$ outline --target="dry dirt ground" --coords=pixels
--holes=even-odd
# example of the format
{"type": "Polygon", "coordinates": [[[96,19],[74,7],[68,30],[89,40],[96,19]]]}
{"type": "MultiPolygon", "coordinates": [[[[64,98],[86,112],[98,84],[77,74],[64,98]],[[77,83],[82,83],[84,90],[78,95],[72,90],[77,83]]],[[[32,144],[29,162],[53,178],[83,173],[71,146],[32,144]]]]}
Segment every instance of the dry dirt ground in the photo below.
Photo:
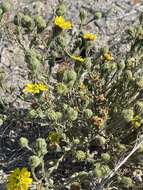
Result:
{"type": "MultiPolygon", "coordinates": [[[[143,10],[143,0],[81,0],[65,0],[68,7],[67,17],[73,20],[74,25],[78,24],[79,12],[81,10],[87,11],[87,17],[89,21],[95,16],[95,12],[99,10],[102,14],[102,18],[96,22],[91,22],[85,26],[85,29],[98,34],[98,39],[95,44],[97,51],[102,46],[108,44],[111,48],[114,55],[120,55],[120,57],[124,56],[125,52],[128,51],[128,47],[126,44],[126,30],[131,26],[138,24],[138,20],[137,18],[143,10]]],[[[13,45],[4,37],[0,35],[0,67],[5,73],[5,82],[6,86],[14,89],[11,95],[1,94],[3,96],[10,102],[14,99],[14,94],[18,93],[19,87],[24,85],[27,80],[27,73],[26,64],[24,61],[21,50],[13,45]]],[[[29,8],[31,12],[39,12],[39,14],[43,14],[47,19],[52,16],[57,6],[58,0],[40,0],[42,1],[34,0],[11,0],[13,5],[13,9],[12,14],[9,15],[12,20],[15,12],[24,8],[25,7],[29,8]]],[[[16,152],[13,152],[10,156],[6,156],[3,148],[4,144],[0,144],[0,190],[4,190],[4,183],[7,176],[6,172],[16,160],[18,156],[16,152]]],[[[8,126],[5,126],[5,129],[0,130],[0,139],[1,143],[6,138],[8,126]]],[[[18,100],[15,101],[15,106],[19,106],[21,109],[24,105],[18,100]]],[[[14,131],[12,129],[8,131],[12,137],[14,132],[14,131]]],[[[5,144],[9,144],[6,141],[5,144]]]]}

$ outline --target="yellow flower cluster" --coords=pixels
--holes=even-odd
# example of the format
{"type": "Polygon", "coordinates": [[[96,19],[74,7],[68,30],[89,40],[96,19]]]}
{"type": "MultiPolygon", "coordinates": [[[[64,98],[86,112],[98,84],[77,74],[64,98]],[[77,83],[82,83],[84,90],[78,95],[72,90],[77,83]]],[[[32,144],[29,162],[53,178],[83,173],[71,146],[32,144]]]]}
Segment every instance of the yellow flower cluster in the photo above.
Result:
{"type": "Polygon", "coordinates": [[[44,91],[47,91],[48,89],[49,88],[45,85],[41,83],[34,84],[30,83],[28,85],[27,83],[23,91],[24,92],[26,92],[34,94],[38,94],[44,91]]]}
{"type": "Polygon", "coordinates": [[[26,168],[22,168],[21,170],[18,168],[16,168],[11,174],[8,178],[7,189],[8,190],[28,190],[29,187],[32,183],[32,178],[30,178],[30,173],[26,168]]]}
{"type": "Polygon", "coordinates": [[[103,55],[103,59],[106,61],[112,61],[113,59],[113,58],[112,54],[108,52],[109,53],[104,53],[103,55]]]}
{"type": "Polygon", "coordinates": [[[62,16],[56,16],[55,21],[55,25],[59,27],[59,28],[63,30],[67,30],[72,28],[72,23],[70,21],[66,21],[62,16]]]}
{"type": "Polygon", "coordinates": [[[96,40],[97,36],[94,34],[87,32],[85,34],[84,32],[83,38],[86,40],[92,41],[96,40]]]}
{"type": "Polygon", "coordinates": [[[142,120],[140,116],[138,115],[134,117],[131,122],[132,128],[137,128],[141,126],[142,122],[141,120],[142,120]]]}

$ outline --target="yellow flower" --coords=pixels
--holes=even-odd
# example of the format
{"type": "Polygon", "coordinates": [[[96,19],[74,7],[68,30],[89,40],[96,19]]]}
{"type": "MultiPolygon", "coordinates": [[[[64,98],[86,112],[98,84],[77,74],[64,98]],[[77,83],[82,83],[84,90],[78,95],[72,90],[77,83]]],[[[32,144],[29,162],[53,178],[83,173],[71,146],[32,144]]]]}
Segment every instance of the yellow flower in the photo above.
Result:
{"type": "Polygon", "coordinates": [[[32,178],[30,178],[30,173],[26,168],[22,168],[21,170],[18,168],[16,168],[11,174],[8,178],[7,189],[8,190],[28,190],[29,187],[32,183],[32,178]]]}
{"type": "Polygon", "coordinates": [[[65,19],[61,16],[56,16],[55,21],[55,25],[64,30],[67,30],[72,28],[72,23],[69,21],[65,21],[65,19]]]}
{"type": "Polygon", "coordinates": [[[37,89],[38,87],[40,91],[47,91],[48,89],[49,88],[45,85],[41,83],[39,84],[37,84],[37,89]]]}
{"type": "Polygon", "coordinates": [[[81,63],[85,62],[86,59],[81,57],[82,56],[78,56],[72,55],[65,49],[65,51],[70,58],[78,62],[82,62],[81,63]]]}
{"type": "Polygon", "coordinates": [[[34,93],[35,94],[40,92],[39,89],[36,88],[35,84],[27,84],[24,89],[23,92],[34,93]]]}
{"type": "Polygon", "coordinates": [[[82,63],[86,60],[80,56],[76,56],[72,55],[70,57],[74,60],[82,63]]]}
{"type": "Polygon", "coordinates": [[[41,83],[34,84],[30,83],[32,84],[27,84],[24,89],[23,92],[26,92],[34,94],[38,94],[44,91],[47,91],[48,89],[49,88],[45,85],[41,83]]]}
{"type": "Polygon", "coordinates": [[[131,122],[132,128],[137,128],[141,126],[142,122],[141,120],[142,120],[140,116],[138,115],[134,117],[131,122]]]}
{"type": "Polygon", "coordinates": [[[104,53],[103,55],[103,59],[106,61],[112,61],[113,59],[113,57],[111,53],[104,53]]]}
{"type": "Polygon", "coordinates": [[[87,40],[92,41],[96,40],[97,36],[94,34],[87,32],[85,34],[84,32],[83,38],[87,40]]]}

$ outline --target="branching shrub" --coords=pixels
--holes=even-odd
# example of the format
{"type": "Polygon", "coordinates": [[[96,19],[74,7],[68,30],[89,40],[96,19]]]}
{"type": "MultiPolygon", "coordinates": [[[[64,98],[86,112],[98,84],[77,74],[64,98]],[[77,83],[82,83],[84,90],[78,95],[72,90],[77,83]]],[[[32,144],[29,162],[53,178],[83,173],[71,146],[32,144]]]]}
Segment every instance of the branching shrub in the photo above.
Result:
{"type": "MultiPolygon", "coordinates": [[[[19,12],[14,16],[13,25],[14,30],[13,37],[18,45],[22,50],[27,66],[29,83],[20,89],[20,97],[23,102],[29,105],[24,120],[32,125],[30,130],[38,126],[39,134],[33,134],[33,140],[29,138],[27,128],[27,135],[20,138],[19,143],[23,150],[29,152],[29,157],[27,164],[31,170],[33,181],[41,185],[41,189],[61,190],[64,189],[76,190],[85,189],[104,189],[104,187],[111,187],[132,188],[137,185],[136,178],[138,174],[142,177],[142,160],[139,159],[142,153],[142,144],[136,153],[136,156],[124,163],[123,167],[117,170],[111,184],[111,178],[100,188],[102,183],[114,169],[117,162],[127,154],[131,150],[142,131],[143,117],[143,100],[141,95],[143,87],[143,19],[140,15],[140,26],[132,27],[127,31],[131,45],[130,49],[126,55],[120,60],[115,54],[114,56],[110,47],[103,47],[97,52],[94,45],[99,35],[84,30],[85,13],[81,12],[79,16],[80,20],[79,26],[75,27],[71,20],[66,19],[65,8],[64,4],[60,4],[55,12],[55,17],[49,30],[49,22],[41,15],[32,15],[23,11],[19,12]],[[134,164],[138,161],[138,164],[134,164]]],[[[8,185],[8,190],[27,190],[32,181],[28,172],[25,168],[21,170],[17,169],[9,178],[8,185]],[[15,181],[12,175],[19,181],[15,181]],[[26,181],[22,176],[26,176],[26,181]],[[13,186],[16,182],[18,186],[13,186]]],[[[1,16],[9,8],[9,4],[1,6],[1,16]]],[[[95,18],[99,20],[102,16],[99,11],[95,18]]]]}

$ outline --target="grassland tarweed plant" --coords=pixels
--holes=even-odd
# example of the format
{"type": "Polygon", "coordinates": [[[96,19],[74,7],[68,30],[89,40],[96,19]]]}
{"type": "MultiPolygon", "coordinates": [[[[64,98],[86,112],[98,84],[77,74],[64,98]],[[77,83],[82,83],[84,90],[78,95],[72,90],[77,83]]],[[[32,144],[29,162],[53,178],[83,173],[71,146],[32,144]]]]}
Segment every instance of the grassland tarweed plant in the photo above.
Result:
{"type": "MultiPolygon", "coordinates": [[[[82,31],[89,31],[86,10],[80,10],[79,19],[79,25],[75,25],[67,19],[68,15],[63,0],[59,0],[60,4],[56,9],[52,19],[48,20],[45,16],[36,12],[34,15],[26,9],[17,12],[14,17],[13,24],[16,30],[12,35],[17,47],[21,50],[27,71],[27,84],[19,88],[15,99],[22,102],[25,107],[16,108],[13,101],[8,108],[6,102],[1,109],[6,109],[0,116],[1,128],[10,121],[14,125],[13,132],[18,125],[18,133],[15,138],[21,148],[22,154],[18,163],[23,159],[25,164],[31,169],[31,177],[29,171],[25,168],[21,169],[17,168],[9,175],[7,183],[7,190],[28,190],[32,184],[41,185],[42,190],[87,190],[96,188],[100,190],[109,189],[136,189],[137,182],[133,176],[133,171],[137,168],[143,171],[142,152],[142,146],[138,147],[142,143],[143,107],[143,100],[142,96],[143,84],[143,80],[142,76],[143,72],[142,61],[143,50],[142,43],[143,38],[142,33],[143,29],[142,24],[135,26],[127,32],[127,39],[128,51],[123,55],[118,55],[114,48],[108,44],[103,47],[96,48],[94,41],[98,40],[97,35],[97,28],[95,27],[93,33],[82,31]],[[9,118],[5,117],[5,113],[9,111],[9,118]],[[127,159],[129,154],[134,159],[127,159]],[[132,155],[138,149],[136,156],[132,155]],[[122,154],[123,159],[118,160],[122,154]],[[11,113],[13,107],[16,109],[11,113]]],[[[98,11],[94,14],[94,22],[96,26],[104,14],[98,11]]],[[[0,7],[2,19],[4,19],[3,15],[9,10],[9,5],[0,7]]],[[[141,16],[138,21],[142,23],[141,16]]],[[[3,75],[0,79],[1,83],[3,80],[3,75]]],[[[5,92],[11,92],[9,88],[5,92]]],[[[5,27],[9,27],[8,22],[5,27]]]]}

